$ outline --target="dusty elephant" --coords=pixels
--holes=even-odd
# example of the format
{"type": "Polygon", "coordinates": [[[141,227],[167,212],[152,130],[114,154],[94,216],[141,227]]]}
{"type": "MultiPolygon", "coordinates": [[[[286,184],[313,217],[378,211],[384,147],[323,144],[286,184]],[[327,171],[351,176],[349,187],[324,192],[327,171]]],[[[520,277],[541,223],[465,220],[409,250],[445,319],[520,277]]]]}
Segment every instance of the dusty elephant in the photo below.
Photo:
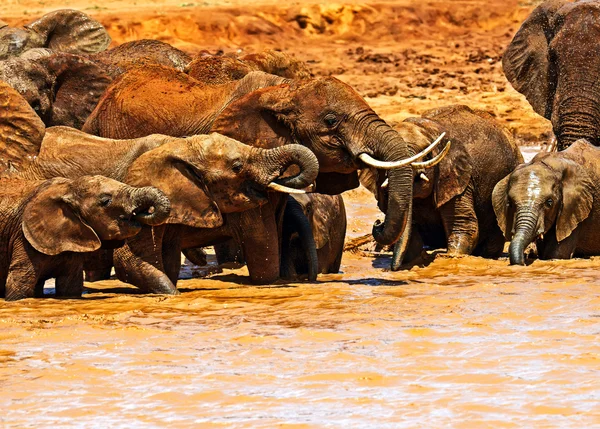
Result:
{"type": "MultiPolygon", "coordinates": [[[[396,241],[404,230],[412,201],[413,164],[432,148],[415,155],[398,133],[382,120],[351,87],[334,78],[293,81],[260,72],[252,72],[240,80],[220,85],[204,85],[184,74],[171,69],[157,66],[135,69],[120,76],[107,90],[83,129],[93,134],[114,138],[133,138],[157,132],[177,136],[198,134],[215,131],[256,147],[275,147],[292,143],[300,143],[313,151],[319,160],[319,175],[316,181],[316,192],[336,194],[358,186],[357,169],[361,166],[372,165],[389,169],[390,192],[386,206],[391,214],[382,224],[378,223],[373,228],[374,237],[381,243],[390,244],[396,241]],[[157,104],[156,110],[147,108],[157,104]],[[159,102],[155,94],[161,94],[159,102]]],[[[252,225],[252,237],[241,237],[244,254],[252,280],[264,284],[279,278],[279,264],[271,261],[280,261],[279,248],[281,207],[275,200],[269,207],[263,206],[260,212],[245,212],[240,222],[252,225]]]]}
{"type": "MultiPolygon", "coordinates": [[[[447,248],[450,255],[470,254],[487,257],[499,257],[505,241],[502,232],[497,226],[492,205],[492,192],[496,183],[523,161],[522,155],[508,132],[487,113],[473,110],[463,105],[454,105],[428,111],[419,118],[410,118],[394,127],[417,151],[427,145],[430,138],[444,131],[452,144],[448,153],[435,168],[416,172],[414,176],[413,193],[414,198],[411,235],[403,250],[399,241],[394,249],[392,269],[398,269],[403,261],[408,262],[420,254],[424,246],[431,248],[447,248]]],[[[384,174],[374,175],[370,172],[361,174],[364,184],[380,199],[385,198],[384,174]]]]}
{"type": "Polygon", "coordinates": [[[509,250],[511,264],[525,265],[524,251],[529,244],[536,241],[539,258],[545,259],[567,259],[573,256],[588,256],[600,254],[600,237],[597,227],[600,221],[600,150],[585,140],[579,140],[564,151],[556,153],[539,153],[529,163],[521,165],[497,184],[493,193],[493,202],[498,224],[511,244],[509,250]]]}
{"type": "Polygon", "coordinates": [[[308,275],[309,280],[314,280],[317,273],[327,274],[339,272],[343,253],[347,222],[344,202],[341,195],[306,194],[289,196],[294,201],[288,201],[285,210],[283,225],[282,252],[282,278],[292,278],[296,276],[308,275]],[[315,258],[308,253],[314,248],[317,254],[316,259],[318,263],[315,267],[312,262],[315,258]]]}
{"type": "Polygon", "coordinates": [[[228,225],[224,225],[224,214],[234,214],[265,205],[268,200],[268,190],[287,192],[293,192],[312,183],[318,171],[318,164],[314,155],[306,148],[296,145],[272,149],[253,148],[216,133],[182,138],[155,135],[129,140],[114,140],[95,137],[67,127],[54,127],[47,130],[39,156],[21,176],[29,179],[62,176],[71,178],[93,173],[115,178],[134,186],[154,185],[163,190],[171,202],[171,212],[164,225],[153,228],[143,228],[139,236],[128,241],[124,247],[115,251],[115,268],[120,279],[137,286],[146,292],[163,293],[177,293],[176,284],[179,275],[181,243],[189,237],[183,233],[185,228],[194,231],[199,239],[227,234],[228,225]],[[296,166],[300,172],[292,176],[282,177],[282,173],[290,166],[296,166]]]}
{"type": "Polygon", "coordinates": [[[139,233],[143,224],[150,225],[162,223],[168,216],[170,207],[168,199],[157,188],[135,188],[102,176],[87,176],[72,180],[60,178],[43,181],[34,181],[4,178],[0,182],[1,193],[0,204],[0,292],[8,301],[42,295],[44,280],[56,277],[56,296],[81,296],[83,284],[83,254],[100,249],[104,245],[113,245],[139,233]]]}
{"type": "Polygon", "coordinates": [[[503,57],[503,67],[506,77],[516,90],[524,94],[535,111],[551,121],[558,141],[558,149],[563,150],[579,138],[585,138],[595,145],[600,145],[600,92],[597,82],[600,77],[600,58],[597,54],[597,47],[600,40],[600,0],[572,2],[565,0],[547,0],[536,8],[525,21],[514,37],[503,57]]]}
{"type": "Polygon", "coordinates": [[[87,118],[96,106],[101,96],[109,84],[110,79],[97,64],[83,57],[66,53],[54,53],[45,49],[32,49],[22,56],[10,58],[0,62],[0,78],[20,93],[40,117],[46,126],[59,125],[64,125],[76,128],[81,128],[87,118]]]}
{"type": "Polygon", "coordinates": [[[64,9],[51,12],[27,24],[23,28],[11,27],[4,23],[0,22],[0,59],[18,56],[31,49],[38,48],[47,48],[57,52],[63,52],[75,54],[90,54],[100,52],[107,48],[112,40],[105,29],[101,24],[82,12],[69,9],[64,9]]]}

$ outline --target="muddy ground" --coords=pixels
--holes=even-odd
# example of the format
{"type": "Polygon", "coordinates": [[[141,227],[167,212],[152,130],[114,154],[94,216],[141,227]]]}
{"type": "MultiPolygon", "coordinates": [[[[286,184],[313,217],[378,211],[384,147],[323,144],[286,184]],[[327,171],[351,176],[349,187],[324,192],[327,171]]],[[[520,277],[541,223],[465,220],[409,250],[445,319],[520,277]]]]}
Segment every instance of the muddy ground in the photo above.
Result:
{"type": "MultiPolygon", "coordinates": [[[[441,253],[432,255],[432,263],[395,274],[387,271],[390,257],[362,251],[345,253],[341,274],[321,276],[317,284],[281,284],[265,288],[245,285],[245,269],[226,270],[207,279],[189,279],[180,281],[181,297],[143,296],[116,280],[89,284],[83,300],[30,300],[0,304],[0,422],[5,427],[112,427],[135,428],[180,427],[317,427],[438,428],[600,427],[600,345],[600,295],[598,287],[600,260],[536,261],[528,267],[509,267],[506,259],[448,258],[441,253]]],[[[281,49],[309,62],[316,75],[333,75],[353,85],[386,120],[394,122],[444,104],[462,103],[489,111],[510,129],[523,147],[546,143],[552,129],[504,79],[500,58],[516,29],[534,6],[531,2],[497,1],[396,1],[335,3],[225,0],[101,1],[7,0],[0,5],[0,18],[12,24],[23,23],[58,7],[76,7],[93,15],[108,27],[115,44],[140,38],[158,38],[190,52],[281,49]]],[[[361,188],[347,194],[350,240],[368,233],[378,213],[372,197],[361,188]]],[[[203,271],[187,266],[184,277],[203,271]]]]}

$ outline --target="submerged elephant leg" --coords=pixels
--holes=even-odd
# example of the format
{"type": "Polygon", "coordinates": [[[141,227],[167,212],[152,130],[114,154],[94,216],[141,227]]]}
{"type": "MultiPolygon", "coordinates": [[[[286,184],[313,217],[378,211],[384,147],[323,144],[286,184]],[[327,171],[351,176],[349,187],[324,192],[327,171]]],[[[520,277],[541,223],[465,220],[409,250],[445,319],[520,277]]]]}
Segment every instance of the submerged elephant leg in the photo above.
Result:
{"type": "Polygon", "coordinates": [[[162,258],[164,271],[172,283],[176,287],[181,267],[181,236],[179,228],[175,226],[169,226],[164,229],[166,230],[162,241],[162,258]]]}
{"type": "MultiPolygon", "coordinates": [[[[203,248],[191,248],[187,249],[183,249],[182,251],[186,258],[195,265],[199,266],[203,266],[207,265],[207,255],[203,248]]],[[[164,259],[164,253],[163,256],[164,259]]]]}
{"type": "Polygon", "coordinates": [[[10,301],[28,298],[33,298],[35,295],[35,290],[39,280],[39,276],[35,268],[35,262],[30,259],[30,256],[20,243],[16,243],[12,256],[7,276],[5,292],[5,300],[10,301]]]}
{"type": "Polygon", "coordinates": [[[81,297],[83,290],[83,269],[82,264],[77,264],[74,266],[65,267],[64,273],[56,277],[55,286],[55,297],[81,297]]]}
{"type": "Polygon", "coordinates": [[[570,235],[559,243],[556,238],[556,233],[553,227],[545,236],[544,240],[537,240],[543,243],[538,249],[538,255],[540,259],[568,259],[572,258],[577,246],[579,231],[577,228],[570,235]]]}
{"type": "Polygon", "coordinates": [[[165,226],[155,227],[150,227],[144,226],[138,235],[127,240],[126,244],[120,248],[115,250],[114,255],[115,270],[118,278],[122,281],[133,285],[137,287],[145,293],[174,294],[179,294],[175,286],[164,271],[162,260],[162,240],[165,230],[165,226]]]}
{"type": "Polygon", "coordinates": [[[85,281],[89,282],[93,282],[110,279],[113,263],[113,249],[102,249],[95,252],[91,252],[85,256],[84,262],[85,276],[85,281]]]}
{"type": "Polygon", "coordinates": [[[447,203],[440,207],[440,212],[447,238],[448,255],[471,255],[478,241],[479,235],[478,220],[474,208],[474,202],[472,184],[470,184],[462,194],[452,199],[447,203]]]}

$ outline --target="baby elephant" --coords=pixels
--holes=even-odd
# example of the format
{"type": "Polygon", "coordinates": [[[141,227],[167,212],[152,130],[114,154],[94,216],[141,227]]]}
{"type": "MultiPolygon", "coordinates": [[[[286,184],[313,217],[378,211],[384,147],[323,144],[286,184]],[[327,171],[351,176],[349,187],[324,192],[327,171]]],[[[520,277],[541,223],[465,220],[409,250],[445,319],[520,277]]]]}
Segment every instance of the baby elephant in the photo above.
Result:
{"type": "Polygon", "coordinates": [[[567,259],[573,256],[588,256],[600,254],[600,234],[597,227],[600,222],[600,149],[593,146],[586,140],[578,140],[566,150],[558,153],[539,153],[529,163],[521,165],[497,184],[493,192],[493,204],[498,223],[507,239],[511,240],[509,251],[511,264],[524,265],[524,251],[529,244],[536,240],[539,257],[543,259],[567,259]]]}
{"type": "Polygon", "coordinates": [[[43,181],[30,181],[18,179],[3,179],[0,184],[2,190],[0,194],[0,294],[4,295],[7,301],[43,295],[44,280],[56,277],[56,296],[81,296],[83,284],[83,254],[104,247],[122,246],[124,240],[137,234],[143,224],[158,225],[166,220],[170,211],[170,202],[161,191],[153,187],[135,188],[101,176],[86,176],[73,180],[59,178],[43,181]]]}

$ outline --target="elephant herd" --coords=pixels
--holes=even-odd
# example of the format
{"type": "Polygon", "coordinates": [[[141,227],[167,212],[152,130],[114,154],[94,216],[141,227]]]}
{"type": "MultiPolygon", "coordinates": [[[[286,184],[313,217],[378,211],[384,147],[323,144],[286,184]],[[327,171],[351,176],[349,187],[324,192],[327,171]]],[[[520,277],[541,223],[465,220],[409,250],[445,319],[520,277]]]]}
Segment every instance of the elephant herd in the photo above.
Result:
{"type": "Polygon", "coordinates": [[[419,256],[424,248],[447,248],[450,255],[470,254],[497,259],[509,239],[510,262],[524,265],[526,248],[535,241],[539,258],[566,258],[600,254],[596,225],[600,222],[600,154],[600,97],[594,35],[600,33],[600,1],[548,0],[536,8],[514,37],[503,58],[504,71],[511,84],[525,95],[536,112],[551,120],[560,151],[540,154],[526,165],[510,133],[487,113],[461,105],[443,106],[392,126],[381,119],[352,87],[336,79],[314,77],[305,63],[275,50],[245,56],[199,54],[194,57],[161,41],[139,40],[108,49],[111,39],[102,25],[80,11],[57,10],[20,28],[0,23],[0,293],[7,301],[43,295],[44,280],[56,277],[56,296],[81,296],[84,276],[90,281],[108,278],[113,267],[118,278],[148,293],[176,294],[182,252],[194,263],[205,264],[204,246],[215,246],[218,261],[246,263],[252,283],[259,284],[305,276],[313,282],[319,274],[339,271],[346,229],[346,212],[341,194],[362,184],[374,194],[386,220],[373,225],[373,236],[380,245],[393,245],[392,271],[419,256]]]}

